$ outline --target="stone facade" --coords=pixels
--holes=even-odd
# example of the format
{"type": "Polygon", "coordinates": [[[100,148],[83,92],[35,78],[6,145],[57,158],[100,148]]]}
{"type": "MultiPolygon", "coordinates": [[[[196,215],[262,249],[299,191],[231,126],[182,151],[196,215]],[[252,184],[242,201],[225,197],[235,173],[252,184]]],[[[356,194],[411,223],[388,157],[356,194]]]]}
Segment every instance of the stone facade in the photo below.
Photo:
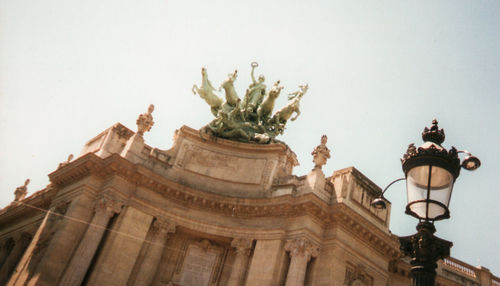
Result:
{"type": "MultiPolygon", "coordinates": [[[[306,175],[299,177],[292,174],[293,169],[298,163],[295,154],[284,144],[249,144],[211,137],[185,126],[176,131],[172,149],[161,150],[145,145],[143,137],[120,124],[116,124],[89,141],[74,161],[70,159],[49,175],[50,185],[28,197],[20,197],[0,211],[0,285],[171,285],[202,286],[353,285],[360,286],[411,285],[408,261],[401,257],[397,237],[389,232],[390,204],[385,211],[372,208],[369,202],[380,194],[381,189],[353,167],[342,169],[327,178],[321,169],[322,161],[306,175]]],[[[477,268],[452,258],[439,262],[437,285],[467,285],[500,286],[500,279],[485,268],[477,268]]],[[[322,155],[329,149],[323,144],[322,155]]]]}

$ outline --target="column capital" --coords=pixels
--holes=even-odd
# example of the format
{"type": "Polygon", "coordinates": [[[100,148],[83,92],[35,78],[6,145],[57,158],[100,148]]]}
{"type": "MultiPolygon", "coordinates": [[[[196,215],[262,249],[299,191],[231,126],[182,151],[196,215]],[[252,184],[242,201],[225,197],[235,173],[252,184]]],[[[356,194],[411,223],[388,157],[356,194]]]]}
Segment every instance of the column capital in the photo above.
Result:
{"type": "Polygon", "coordinates": [[[166,219],[162,218],[156,218],[153,223],[152,227],[152,231],[155,233],[164,233],[166,234],[171,233],[175,233],[176,228],[176,224],[166,219]]]}
{"type": "Polygon", "coordinates": [[[253,239],[241,237],[236,237],[238,238],[234,238],[231,242],[231,246],[235,248],[237,253],[245,254],[247,257],[250,253],[250,250],[252,246],[253,242],[253,239]]]}
{"type": "Polygon", "coordinates": [[[292,257],[297,256],[302,256],[307,258],[307,261],[309,261],[311,257],[316,257],[319,253],[319,246],[315,243],[313,242],[309,239],[302,237],[301,238],[297,238],[288,240],[285,244],[285,250],[290,252],[290,256],[292,257]]]}
{"type": "Polygon", "coordinates": [[[108,217],[112,217],[115,213],[120,213],[123,206],[123,203],[119,201],[109,197],[103,196],[96,201],[95,205],[95,209],[96,213],[105,213],[108,217]]]}

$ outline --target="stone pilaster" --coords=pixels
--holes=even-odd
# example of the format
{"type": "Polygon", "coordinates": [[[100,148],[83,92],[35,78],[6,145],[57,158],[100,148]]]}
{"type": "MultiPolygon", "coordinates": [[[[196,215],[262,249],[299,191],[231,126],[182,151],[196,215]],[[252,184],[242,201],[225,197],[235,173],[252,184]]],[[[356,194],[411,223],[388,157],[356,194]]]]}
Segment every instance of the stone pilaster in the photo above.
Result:
{"type": "Polygon", "coordinates": [[[244,273],[245,275],[245,270],[248,263],[249,256],[253,241],[252,239],[244,238],[234,238],[231,243],[231,246],[235,248],[236,255],[232,266],[231,273],[227,286],[237,286],[241,285],[243,278],[244,273]]]}
{"type": "Polygon", "coordinates": [[[319,252],[319,247],[306,238],[297,238],[299,239],[290,240],[286,242],[285,246],[285,250],[290,252],[291,261],[288,272],[285,286],[303,286],[307,268],[307,264],[312,257],[316,257],[319,252]]]}
{"type": "Polygon", "coordinates": [[[128,281],[147,235],[154,217],[131,206],[127,206],[122,212],[113,227],[108,237],[105,241],[98,259],[87,283],[88,286],[95,285],[120,286],[127,285],[128,281]]]}
{"type": "Polygon", "coordinates": [[[109,221],[114,214],[120,212],[122,204],[116,201],[107,198],[103,198],[98,200],[95,207],[95,214],[77,249],[74,254],[70,263],[66,270],[64,275],[59,285],[80,285],[82,282],[92,259],[100,243],[109,221]]]}
{"type": "Polygon", "coordinates": [[[15,244],[12,250],[6,259],[0,271],[0,285],[5,285],[16,266],[30,242],[32,237],[30,234],[24,232],[19,234],[16,238],[14,242],[15,244]]]}
{"type": "Polygon", "coordinates": [[[175,233],[175,226],[172,222],[157,219],[153,223],[152,229],[153,235],[148,243],[150,244],[146,253],[143,261],[138,272],[134,282],[132,285],[137,286],[150,286],[154,278],[165,246],[169,235],[169,233],[175,233]]]}
{"type": "Polygon", "coordinates": [[[14,246],[14,242],[12,238],[8,238],[10,239],[5,240],[3,244],[1,245],[0,254],[0,270],[4,262],[5,261],[12,250],[14,246]]]}
{"type": "Polygon", "coordinates": [[[278,271],[283,253],[283,244],[281,239],[275,239],[271,240],[257,240],[248,272],[248,277],[245,286],[270,286],[277,285],[278,271]]]}

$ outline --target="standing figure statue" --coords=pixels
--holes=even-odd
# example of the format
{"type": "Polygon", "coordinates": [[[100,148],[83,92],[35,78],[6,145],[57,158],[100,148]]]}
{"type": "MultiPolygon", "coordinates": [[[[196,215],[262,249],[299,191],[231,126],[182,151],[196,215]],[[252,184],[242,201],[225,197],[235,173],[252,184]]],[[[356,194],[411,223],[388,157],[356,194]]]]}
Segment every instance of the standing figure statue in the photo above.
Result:
{"type": "Polygon", "coordinates": [[[215,89],[212,85],[208,78],[207,72],[205,68],[202,68],[202,83],[200,88],[195,83],[193,86],[192,91],[194,94],[198,93],[200,97],[206,101],[210,105],[212,114],[217,117],[218,112],[221,107],[222,103],[222,99],[221,99],[214,93],[215,89]]]}
{"type": "Polygon", "coordinates": [[[254,73],[255,68],[258,67],[258,63],[256,62],[251,63],[252,69],[251,74],[252,82],[246,92],[244,103],[245,114],[251,113],[255,113],[258,107],[262,101],[265,94],[266,85],[264,83],[265,79],[263,75],[259,75],[258,82],[255,78],[254,73]]]}
{"type": "Polygon", "coordinates": [[[321,169],[323,165],[325,165],[328,159],[331,157],[329,148],[326,146],[327,140],[328,139],[326,135],[321,136],[321,144],[316,147],[312,152],[311,154],[313,157],[313,162],[315,165],[313,169],[313,170],[317,169],[321,169]]]}

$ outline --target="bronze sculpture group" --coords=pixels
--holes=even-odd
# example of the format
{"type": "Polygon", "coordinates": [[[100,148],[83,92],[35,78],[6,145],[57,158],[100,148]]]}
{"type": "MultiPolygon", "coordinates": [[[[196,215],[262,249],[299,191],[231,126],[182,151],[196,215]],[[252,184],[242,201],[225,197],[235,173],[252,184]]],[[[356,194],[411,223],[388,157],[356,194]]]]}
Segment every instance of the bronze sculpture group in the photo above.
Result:
{"type": "Polygon", "coordinates": [[[309,88],[307,84],[299,86],[300,90],[289,94],[289,101],[287,105],[279,110],[272,116],[275,102],[283,88],[280,84],[279,80],[274,83],[270,90],[266,92],[265,78],[262,74],[256,81],[254,74],[254,70],[259,65],[253,61],[251,74],[252,82],[246,91],[244,98],[241,100],[235,91],[234,84],[238,74],[236,70],[222,83],[218,90],[224,89],[226,102],[214,93],[216,90],[208,79],[207,69],[202,68],[202,82],[200,87],[193,85],[192,91],[206,101],[210,107],[212,113],[216,118],[211,122],[199,131],[208,132],[217,137],[246,142],[265,143],[277,142],[276,136],[283,133],[288,120],[294,121],[300,114],[300,101],[309,88]],[[294,113],[297,114],[292,118],[294,113]]]}

